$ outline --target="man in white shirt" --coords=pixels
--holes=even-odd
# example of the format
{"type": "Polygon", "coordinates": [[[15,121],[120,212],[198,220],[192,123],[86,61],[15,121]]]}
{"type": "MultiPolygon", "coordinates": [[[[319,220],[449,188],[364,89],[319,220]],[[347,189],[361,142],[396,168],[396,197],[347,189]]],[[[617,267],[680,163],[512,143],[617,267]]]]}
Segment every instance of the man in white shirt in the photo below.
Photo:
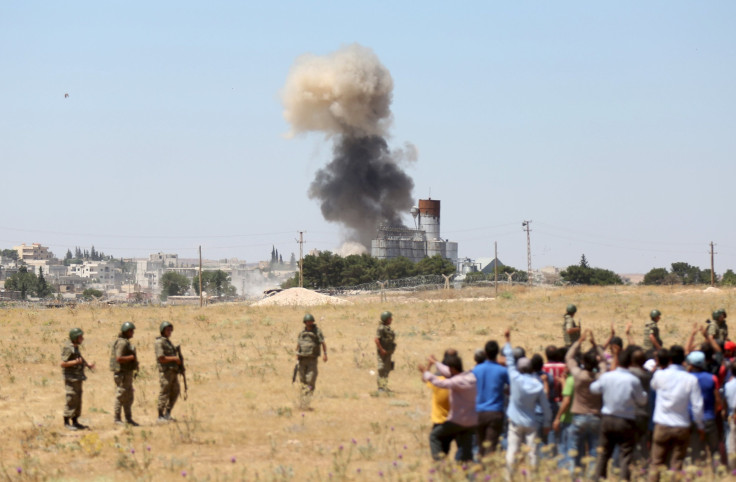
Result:
{"type": "MultiPolygon", "coordinates": [[[[651,389],[656,391],[656,401],[653,418],[655,424],[652,441],[652,461],[649,480],[653,482],[659,480],[659,471],[671,455],[670,468],[680,471],[688,448],[690,437],[690,407],[693,420],[702,438],[704,434],[703,409],[702,394],[696,377],[686,371],[682,366],[685,356],[684,349],[676,344],[669,349],[670,364],[666,369],[655,371],[651,383],[651,389]]],[[[660,364],[662,357],[665,353],[660,352],[660,364]]]]}

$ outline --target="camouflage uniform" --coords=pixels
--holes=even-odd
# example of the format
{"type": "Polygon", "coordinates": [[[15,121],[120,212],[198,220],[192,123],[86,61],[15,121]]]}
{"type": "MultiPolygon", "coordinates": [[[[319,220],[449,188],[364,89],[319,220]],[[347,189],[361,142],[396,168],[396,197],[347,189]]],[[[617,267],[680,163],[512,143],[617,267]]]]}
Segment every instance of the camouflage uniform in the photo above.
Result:
{"type": "Polygon", "coordinates": [[[708,323],[707,328],[706,335],[710,335],[713,336],[714,340],[722,346],[724,345],[728,338],[728,328],[725,320],[719,322],[717,321],[712,321],[708,323]]]}
{"type": "Polygon", "coordinates": [[[663,347],[663,343],[660,337],[658,323],[652,320],[645,324],[644,331],[644,338],[642,347],[646,350],[654,349],[654,345],[651,339],[650,340],[650,335],[654,335],[655,338],[660,347],[663,347]]]}
{"type": "Polygon", "coordinates": [[[575,322],[572,315],[567,314],[564,316],[563,331],[564,343],[566,347],[569,347],[576,342],[577,342],[581,335],[579,331],[575,333],[569,334],[568,330],[572,328],[577,328],[578,326],[575,322]]]}
{"type": "MultiPolygon", "coordinates": [[[[66,401],[64,412],[64,417],[75,419],[81,415],[83,387],[82,386],[86,378],[84,371],[84,363],[70,367],[62,368],[65,383],[66,401]]],[[[79,347],[74,345],[71,341],[67,341],[62,350],[61,356],[62,362],[67,362],[76,360],[81,358],[79,347]]]]}
{"type": "Polygon", "coordinates": [[[324,342],[324,338],[322,333],[315,323],[313,331],[305,329],[298,335],[298,352],[297,354],[299,362],[298,371],[300,383],[306,392],[313,392],[315,388],[318,371],[318,359],[321,354],[321,347],[324,342]]]}
{"type": "Polygon", "coordinates": [[[158,336],[155,341],[155,354],[159,373],[160,389],[158,400],[158,408],[159,414],[168,417],[180,394],[180,386],[178,378],[179,370],[179,366],[176,362],[162,363],[158,361],[160,357],[178,357],[176,349],[169,339],[163,336],[158,336]]]}
{"type": "Polygon", "coordinates": [[[121,409],[123,410],[126,421],[132,421],[132,407],[134,400],[134,393],[133,384],[134,372],[138,370],[138,363],[137,358],[133,361],[122,363],[117,362],[117,358],[136,354],[135,348],[131,343],[129,339],[124,337],[121,332],[112,347],[110,362],[110,368],[114,373],[114,378],[116,386],[116,398],[114,408],[114,413],[115,421],[119,421],[121,416],[121,409]]]}
{"type": "Polygon", "coordinates": [[[392,356],[396,348],[395,337],[395,333],[390,326],[383,323],[381,323],[377,330],[376,337],[387,354],[382,356],[377,346],[378,376],[378,386],[379,390],[384,390],[388,388],[388,377],[393,368],[392,356]]]}

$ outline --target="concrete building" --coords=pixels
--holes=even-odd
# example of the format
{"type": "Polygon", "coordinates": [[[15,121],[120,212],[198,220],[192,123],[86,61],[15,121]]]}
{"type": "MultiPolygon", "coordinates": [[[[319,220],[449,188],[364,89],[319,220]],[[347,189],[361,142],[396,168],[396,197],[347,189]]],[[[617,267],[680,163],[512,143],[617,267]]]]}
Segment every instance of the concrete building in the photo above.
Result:
{"type": "Polygon", "coordinates": [[[379,227],[377,238],[371,241],[371,256],[378,259],[390,259],[402,256],[407,258],[414,262],[418,262],[427,257],[439,255],[457,265],[458,255],[458,243],[444,240],[440,237],[440,201],[431,199],[423,200],[419,199],[419,206],[411,209],[411,213],[414,219],[416,228],[412,229],[401,226],[393,226],[383,225],[379,227]]]}
{"type": "Polygon", "coordinates": [[[122,281],[122,272],[120,268],[115,267],[114,262],[110,261],[86,261],[81,264],[73,264],[68,267],[68,275],[75,276],[88,279],[92,282],[105,287],[105,289],[109,288],[113,288],[120,285],[122,281]]]}
{"type": "Polygon", "coordinates": [[[20,245],[12,248],[18,252],[18,259],[26,261],[29,260],[50,260],[55,256],[45,247],[38,243],[34,243],[28,246],[24,243],[20,245]]]}
{"type": "Polygon", "coordinates": [[[161,263],[162,267],[167,268],[174,268],[179,266],[178,254],[163,253],[159,252],[154,254],[149,255],[149,261],[153,263],[161,263]]]}

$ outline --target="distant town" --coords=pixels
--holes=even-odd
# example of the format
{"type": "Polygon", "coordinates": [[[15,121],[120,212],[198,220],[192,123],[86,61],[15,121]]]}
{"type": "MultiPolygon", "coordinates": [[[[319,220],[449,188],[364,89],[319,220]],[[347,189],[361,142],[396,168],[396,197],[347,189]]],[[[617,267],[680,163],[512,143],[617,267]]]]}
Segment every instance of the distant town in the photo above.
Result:
{"type": "MultiPolygon", "coordinates": [[[[183,259],[174,253],[152,253],[146,258],[115,258],[96,251],[93,246],[90,250],[78,248],[59,257],[40,243],[24,244],[0,251],[0,299],[38,299],[38,292],[23,293],[20,289],[8,289],[5,280],[19,278],[18,273],[28,273],[48,286],[48,293],[60,300],[74,300],[91,295],[102,295],[106,300],[123,302],[159,300],[166,274],[172,272],[179,281],[185,277],[189,280],[188,295],[199,298],[197,287],[193,282],[199,275],[200,259],[183,259]]],[[[202,272],[221,272],[226,273],[230,288],[228,296],[247,298],[262,297],[264,290],[277,287],[295,274],[298,264],[293,254],[286,262],[274,247],[269,260],[250,263],[235,258],[215,260],[202,259],[202,272]]],[[[203,290],[203,295],[214,295],[203,290]]]]}

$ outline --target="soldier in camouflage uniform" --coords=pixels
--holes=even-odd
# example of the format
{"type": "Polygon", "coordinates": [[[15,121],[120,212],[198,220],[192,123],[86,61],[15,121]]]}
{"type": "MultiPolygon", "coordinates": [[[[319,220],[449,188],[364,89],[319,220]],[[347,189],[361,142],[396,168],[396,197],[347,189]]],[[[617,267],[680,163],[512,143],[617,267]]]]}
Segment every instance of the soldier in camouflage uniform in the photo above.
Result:
{"type": "Polygon", "coordinates": [[[642,346],[645,351],[653,350],[661,350],[663,343],[660,337],[658,323],[661,318],[661,312],[655,308],[650,314],[650,321],[645,324],[644,333],[644,338],[642,346]]]}
{"type": "Polygon", "coordinates": [[[161,336],[157,337],[155,343],[155,352],[159,374],[160,386],[160,391],[158,399],[158,422],[164,422],[175,421],[171,416],[171,412],[180,394],[180,387],[178,377],[181,361],[174,346],[170,340],[170,337],[173,331],[173,326],[169,321],[165,321],[160,324],[160,332],[161,336]]]}
{"type": "Polygon", "coordinates": [[[297,351],[298,373],[304,395],[311,395],[315,389],[318,372],[318,359],[321,353],[320,348],[324,351],[323,356],[323,361],[327,362],[328,358],[326,345],[321,330],[316,326],[314,317],[309,313],[304,316],[303,321],[305,327],[298,337],[297,351]]]}
{"type": "Polygon", "coordinates": [[[380,315],[381,323],[377,330],[375,341],[377,348],[378,372],[378,391],[390,391],[388,388],[388,377],[390,372],[394,368],[392,360],[392,356],[396,347],[395,338],[395,334],[390,326],[392,322],[392,315],[390,311],[385,311],[380,315]]]}
{"type": "Polygon", "coordinates": [[[139,366],[135,347],[131,344],[130,339],[134,336],[135,326],[132,322],[125,322],[121,327],[118,337],[112,347],[110,362],[110,368],[113,372],[116,386],[116,398],[114,408],[114,422],[120,425],[125,424],[121,419],[121,409],[124,413],[125,417],[125,423],[133,426],[140,425],[134,421],[132,417],[132,405],[134,400],[133,377],[139,366]]]}
{"type": "Polygon", "coordinates": [[[713,322],[709,321],[706,330],[706,337],[711,344],[716,343],[720,346],[722,350],[725,343],[728,339],[728,328],[726,322],[727,313],[725,309],[721,308],[712,313],[713,322]]]}
{"type": "Polygon", "coordinates": [[[573,304],[568,304],[564,317],[563,328],[563,334],[565,347],[569,348],[573,344],[581,337],[581,328],[575,321],[573,317],[577,310],[576,306],[573,304]]]}
{"type": "Polygon", "coordinates": [[[65,383],[66,401],[64,412],[64,427],[70,430],[76,430],[89,428],[78,422],[78,418],[81,414],[83,388],[82,384],[86,380],[86,376],[84,372],[85,367],[90,369],[94,369],[95,363],[88,364],[81,355],[79,348],[84,339],[83,332],[80,328],[73,328],[69,333],[69,339],[62,348],[61,361],[65,383]]]}

